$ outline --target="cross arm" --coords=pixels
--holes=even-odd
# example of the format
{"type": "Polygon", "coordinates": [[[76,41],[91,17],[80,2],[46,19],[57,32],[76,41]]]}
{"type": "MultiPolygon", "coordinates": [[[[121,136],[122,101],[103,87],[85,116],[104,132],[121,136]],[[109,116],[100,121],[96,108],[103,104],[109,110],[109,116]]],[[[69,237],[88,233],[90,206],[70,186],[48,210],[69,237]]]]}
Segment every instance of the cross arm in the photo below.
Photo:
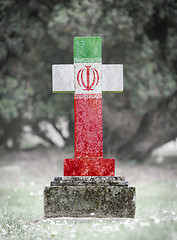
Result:
{"type": "Polygon", "coordinates": [[[102,67],[102,91],[105,92],[123,92],[123,65],[119,64],[103,64],[102,67]]]}
{"type": "Polygon", "coordinates": [[[57,65],[52,65],[52,90],[54,93],[61,92],[74,92],[74,79],[73,81],[74,73],[74,65],[72,64],[55,64],[57,65]]]}
{"type": "MultiPolygon", "coordinates": [[[[54,93],[61,92],[73,92],[75,91],[74,80],[74,64],[57,64],[52,66],[52,89],[54,93]]],[[[123,65],[119,64],[103,64],[102,67],[102,74],[101,72],[102,77],[102,81],[101,83],[103,92],[123,92],[123,65]]]]}

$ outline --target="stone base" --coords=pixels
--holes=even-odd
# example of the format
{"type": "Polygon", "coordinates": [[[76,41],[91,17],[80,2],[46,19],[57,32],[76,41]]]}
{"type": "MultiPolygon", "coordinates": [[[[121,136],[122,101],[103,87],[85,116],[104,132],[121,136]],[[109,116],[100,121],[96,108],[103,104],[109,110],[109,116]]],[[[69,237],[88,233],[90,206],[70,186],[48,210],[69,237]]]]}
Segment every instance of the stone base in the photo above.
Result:
{"type": "Polygon", "coordinates": [[[135,215],[135,187],[128,187],[128,182],[122,177],[57,177],[52,181],[50,186],[46,186],[44,190],[44,214],[46,218],[63,217],[82,217],[123,218],[133,218],[135,215]]]}

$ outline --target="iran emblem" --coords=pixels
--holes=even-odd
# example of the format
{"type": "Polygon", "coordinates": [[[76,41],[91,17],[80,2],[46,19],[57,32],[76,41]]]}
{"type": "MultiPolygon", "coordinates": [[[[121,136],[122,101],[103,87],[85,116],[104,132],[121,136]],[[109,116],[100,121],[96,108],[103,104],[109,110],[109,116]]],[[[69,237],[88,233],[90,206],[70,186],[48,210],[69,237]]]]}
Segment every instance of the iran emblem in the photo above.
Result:
{"type": "Polygon", "coordinates": [[[93,91],[96,86],[98,85],[100,78],[98,70],[90,65],[85,65],[85,66],[79,69],[77,75],[77,82],[80,87],[82,90],[89,91],[93,91]]]}

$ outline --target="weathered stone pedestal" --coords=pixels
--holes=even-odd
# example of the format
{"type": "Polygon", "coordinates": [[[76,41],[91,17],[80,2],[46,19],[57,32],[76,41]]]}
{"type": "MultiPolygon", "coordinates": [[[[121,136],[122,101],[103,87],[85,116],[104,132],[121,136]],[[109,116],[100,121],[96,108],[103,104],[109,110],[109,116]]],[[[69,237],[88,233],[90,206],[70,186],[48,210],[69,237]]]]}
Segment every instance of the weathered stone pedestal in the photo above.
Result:
{"type": "Polygon", "coordinates": [[[55,177],[50,186],[46,186],[44,190],[44,213],[45,217],[49,218],[58,217],[83,217],[122,218],[133,218],[135,215],[135,187],[129,187],[127,181],[125,181],[124,177],[91,177],[55,177]]]}

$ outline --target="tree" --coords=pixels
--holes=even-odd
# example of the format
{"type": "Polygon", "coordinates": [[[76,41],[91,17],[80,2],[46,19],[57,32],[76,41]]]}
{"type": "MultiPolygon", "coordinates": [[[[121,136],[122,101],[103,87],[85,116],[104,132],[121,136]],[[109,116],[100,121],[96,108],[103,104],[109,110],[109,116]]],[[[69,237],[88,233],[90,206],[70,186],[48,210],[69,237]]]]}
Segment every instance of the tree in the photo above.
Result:
{"type": "Polygon", "coordinates": [[[148,156],[153,149],[177,136],[177,127],[176,123],[177,111],[177,72],[176,68],[177,50],[176,24],[177,20],[177,5],[175,1],[157,0],[143,2],[139,0],[135,2],[128,0],[121,1],[109,0],[94,0],[52,1],[34,0],[22,1],[13,0],[0,2],[0,50],[1,73],[0,77],[1,81],[0,94],[1,98],[0,107],[0,143],[5,146],[8,138],[13,138],[14,146],[18,146],[19,139],[24,125],[29,124],[36,133],[50,141],[39,127],[39,123],[44,120],[51,122],[62,135],[61,129],[57,128],[58,116],[64,116],[70,121],[70,140],[73,140],[73,98],[72,94],[51,94],[51,63],[72,63],[72,42],[74,36],[101,36],[103,40],[103,63],[124,63],[124,76],[125,90],[123,94],[104,94],[103,113],[105,153],[117,154],[120,159],[134,159],[141,160],[148,156]]]}

